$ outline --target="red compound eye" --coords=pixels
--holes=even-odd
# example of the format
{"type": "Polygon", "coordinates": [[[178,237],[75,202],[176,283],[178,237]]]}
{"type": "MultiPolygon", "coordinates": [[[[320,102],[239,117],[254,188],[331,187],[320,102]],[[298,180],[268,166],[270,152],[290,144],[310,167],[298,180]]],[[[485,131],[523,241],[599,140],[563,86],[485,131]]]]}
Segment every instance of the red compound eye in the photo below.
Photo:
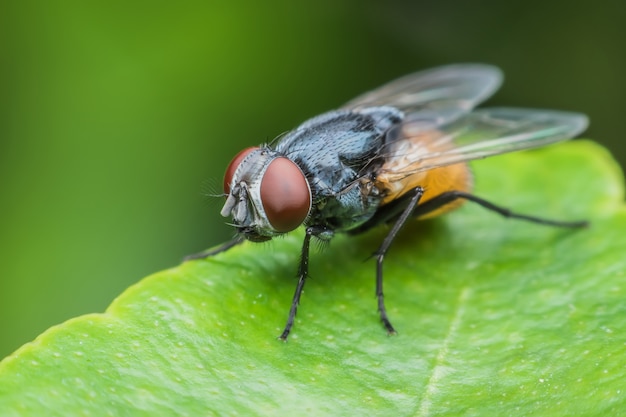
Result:
{"type": "Polygon", "coordinates": [[[261,182],[260,193],[264,210],[271,225],[277,232],[289,232],[302,224],[311,209],[311,193],[304,175],[298,166],[288,158],[280,157],[273,160],[268,167],[261,182]]]}
{"type": "Polygon", "coordinates": [[[239,152],[232,160],[228,166],[225,173],[224,180],[224,190],[225,194],[230,194],[230,185],[234,176],[235,172],[244,158],[253,151],[259,149],[258,147],[249,147],[239,152]]]}

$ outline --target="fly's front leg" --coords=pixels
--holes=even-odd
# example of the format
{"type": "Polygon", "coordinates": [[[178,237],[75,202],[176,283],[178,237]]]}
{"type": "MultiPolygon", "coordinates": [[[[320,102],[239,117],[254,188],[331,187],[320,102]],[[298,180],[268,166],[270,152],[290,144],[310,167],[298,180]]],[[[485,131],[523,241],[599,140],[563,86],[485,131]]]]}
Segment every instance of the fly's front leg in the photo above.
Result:
{"type": "Polygon", "coordinates": [[[225,252],[233,247],[238,245],[244,242],[244,238],[243,235],[237,235],[236,237],[230,240],[215,248],[202,252],[186,256],[183,260],[185,261],[197,259],[201,259],[216,255],[220,253],[225,252]]]}
{"type": "Polygon", "coordinates": [[[395,223],[390,231],[385,238],[381,245],[375,253],[377,259],[376,280],[376,294],[381,321],[390,335],[397,333],[388,318],[384,302],[383,283],[383,263],[384,257],[396,236],[409,218],[411,217],[414,210],[423,195],[424,191],[423,187],[416,187],[413,191],[413,195],[410,200],[409,203],[395,223]]]}
{"type": "Polygon", "coordinates": [[[309,256],[310,240],[312,236],[316,236],[328,232],[326,228],[311,226],[313,227],[307,227],[305,237],[303,243],[298,271],[298,281],[285,327],[279,339],[286,341],[288,337],[294,322],[303,289],[308,276],[309,256]]]}

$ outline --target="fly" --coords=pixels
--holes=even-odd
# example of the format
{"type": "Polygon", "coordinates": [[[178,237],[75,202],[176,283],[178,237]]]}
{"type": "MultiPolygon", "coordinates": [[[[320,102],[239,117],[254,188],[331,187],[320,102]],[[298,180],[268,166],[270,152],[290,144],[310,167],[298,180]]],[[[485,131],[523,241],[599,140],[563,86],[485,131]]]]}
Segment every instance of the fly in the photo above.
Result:
{"type": "Polygon", "coordinates": [[[309,119],[271,145],[247,148],[236,155],[227,168],[224,179],[224,194],[226,201],[220,215],[231,218],[237,233],[235,238],[214,249],[187,257],[191,259],[203,258],[223,252],[247,240],[261,242],[289,232],[302,225],[306,229],[298,271],[298,281],[281,339],[286,341],[292,328],[308,273],[310,238],[328,241],[337,233],[359,234],[381,224],[392,226],[376,252],[376,295],[380,318],[388,334],[396,333],[386,312],[383,294],[383,259],[399,232],[409,219],[424,219],[446,213],[468,200],[503,216],[545,225],[574,228],[587,226],[586,221],[558,221],[516,213],[472,194],[472,177],[467,161],[519,150],[538,147],[571,138],[584,130],[588,123],[586,115],[560,111],[511,108],[474,108],[494,93],[501,84],[502,74],[498,68],[478,63],[447,66],[410,74],[360,96],[340,108],[309,119]]]}

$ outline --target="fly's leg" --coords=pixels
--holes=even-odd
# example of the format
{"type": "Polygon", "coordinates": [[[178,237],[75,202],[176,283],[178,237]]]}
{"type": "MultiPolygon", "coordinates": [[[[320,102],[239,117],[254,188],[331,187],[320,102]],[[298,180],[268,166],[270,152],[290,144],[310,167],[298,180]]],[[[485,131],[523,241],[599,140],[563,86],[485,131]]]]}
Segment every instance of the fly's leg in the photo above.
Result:
{"type": "MultiPolygon", "coordinates": [[[[549,219],[518,213],[466,192],[455,190],[442,193],[415,207],[412,216],[418,218],[428,214],[458,199],[464,199],[476,203],[484,208],[497,213],[504,217],[526,221],[537,224],[557,227],[570,228],[578,228],[587,227],[589,223],[586,221],[565,221],[549,219]]],[[[405,210],[413,196],[411,193],[406,193],[401,197],[379,208],[373,217],[362,225],[357,228],[351,230],[347,233],[355,235],[366,231],[380,224],[395,222],[405,210]]]]}
{"type": "Polygon", "coordinates": [[[517,219],[539,224],[558,227],[575,228],[588,227],[588,221],[562,221],[549,219],[533,216],[517,213],[509,209],[497,205],[472,194],[461,191],[448,191],[437,196],[422,204],[413,211],[412,215],[418,217],[429,213],[457,199],[464,199],[478,204],[484,208],[495,212],[507,218],[517,219]]]}
{"type": "Polygon", "coordinates": [[[282,333],[279,337],[280,340],[286,341],[288,337],[294,322],[301,296],[308,274],[310,240],[312,236],[322,233],[325,229],[312,226],[307,228],[302,248],[300,262],[298,270],[298,281],[285,327],[282,333]]]}
{"type": "Polygon", "coordinates": [[[495,212],[505,217],[522,220],[537,224],[568,228],[580,228],[588,226],[588,221],[562,221],[549,219],[517,213],[509,209],[497,205],[474,195],[461,191],[456,190],[445,192],[419,205],[423,191],[422,187],[416,187],[412,192],[408,192],[398,199],[381,207],[371,219],[359,227],[347,232],[351,234],[362,233],[380,224],[394,222],[394,225],[379,248],[374,254],[377,258],[376,293],[381,320],[389,334],[394,334],[395,331],[388,318],[384,303],[383,288],[383,272],[382,267],[385,254],[399,231],[409,218],[414,217],[418,218],[434,211],[458,199],[464,199],[478,204],[484,208],[495,212]]]}
{"type": "Polygon", "coordinates": [[[183,261],[206,258],[226,251],[244,242],[245,238],[241,235],[239,235],[234,238],[230,240],[215,248],[202,252],[186,256],[183,261]]]}
{"type": "Polygon", "coordinates": [[[383,285],[383,263],[384,257],[395,238],[408,219],[412,217],[413,212],[418,204],[424,192],[423,187],[416,187],[413,191],[409,203],[395,223],[393,227],[387,235],[378,249],[375,253],[377,259],[376,282],[376,294],[380,316],[381,320],[389,335],[395,334],[396,332],[388,318],[384,302],[383,285]]]}

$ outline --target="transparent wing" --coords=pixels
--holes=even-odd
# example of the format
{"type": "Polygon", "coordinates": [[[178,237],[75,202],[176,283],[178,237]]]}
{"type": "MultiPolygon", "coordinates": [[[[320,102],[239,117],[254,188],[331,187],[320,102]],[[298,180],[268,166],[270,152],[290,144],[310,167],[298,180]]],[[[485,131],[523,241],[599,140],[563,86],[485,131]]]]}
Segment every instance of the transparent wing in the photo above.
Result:
{"type": "Polygon", "coordinates": [[[407,113],[422,111],[437,112],[439,117],[449,121],[463,114],[468,112],[495,92],[502,82],[502,73],[497,67],[481,64],[460,64],[436,68],[414,73],[392,81],[374,90],[360,96],[345,104],[343,108],[356,110],[374,106],[393,106],[407,113]]]}
{"type": "Polygon", "coordinates": [[[584,114],[547,110],[511,108],[484,108],[469,113],[451,123],[445,124],[438,123],[436,118],[429,118],[423,113],[410,114],[404,123],[393,128],[388,133],[388,148],[383,151],[387,155],[388,167],[393,167],[394,173],[406,175],[439,167],[514,151],[538,147],[568,139],[584,131],[588,124],[588,119],[584,114]]]}

